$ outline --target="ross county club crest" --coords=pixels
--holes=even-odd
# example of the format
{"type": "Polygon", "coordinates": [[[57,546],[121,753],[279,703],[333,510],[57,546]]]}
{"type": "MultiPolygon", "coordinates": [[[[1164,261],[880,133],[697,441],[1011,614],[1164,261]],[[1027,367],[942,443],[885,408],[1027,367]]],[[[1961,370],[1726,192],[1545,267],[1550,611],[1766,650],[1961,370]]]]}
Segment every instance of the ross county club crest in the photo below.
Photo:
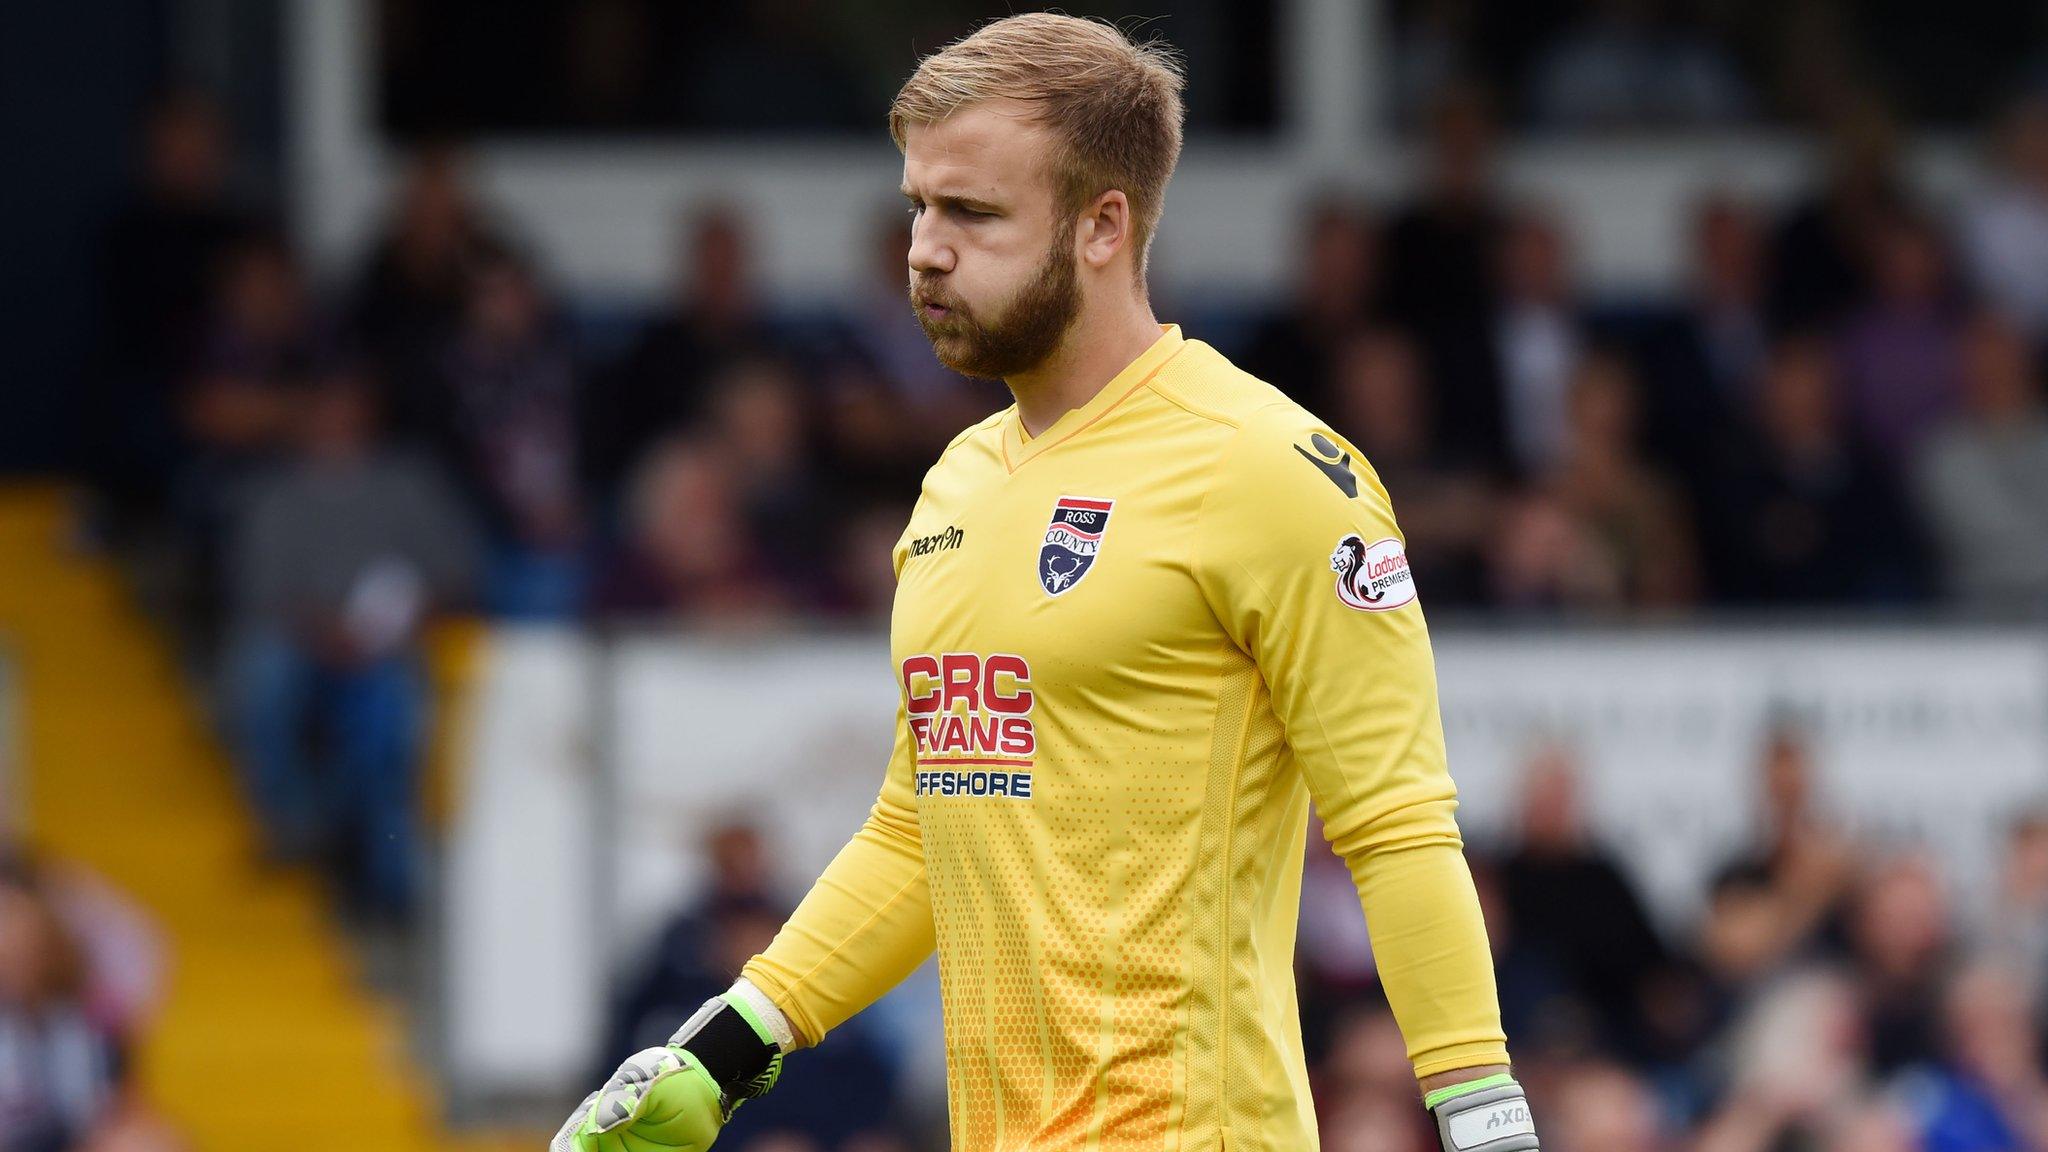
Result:
{"type": "Polygon", "coordinates": [[[1074,587],[1092,567],[1099,552],[1114,500],[1063,496],[1057,500],[1039,557],[1039,580],[1049,595],[1058,596],[1074,587]]]}

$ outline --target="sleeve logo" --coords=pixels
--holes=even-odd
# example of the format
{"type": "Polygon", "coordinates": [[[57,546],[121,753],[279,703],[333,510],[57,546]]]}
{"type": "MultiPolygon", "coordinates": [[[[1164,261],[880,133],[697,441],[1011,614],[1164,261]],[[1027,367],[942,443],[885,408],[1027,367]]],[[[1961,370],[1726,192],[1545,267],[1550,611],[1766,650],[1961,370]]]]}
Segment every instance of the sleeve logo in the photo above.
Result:
{"type": "Polygon", "coordinates": [[[1041,548],[1038,575],[1045,592],[1056,597],[1072,589],[1091,569],[1099,553],[1114,501],[1107,499],[1062,496],[1057,499],[1041,548]]]}
{"type": "Polygon", "coordinates": [[[1313,453],[1297,444],[1293,449],[1316,468],[1350,499],[1358,496],[1358,478],[1350,469],[1351,456],[1323,433],[1318,432],[1311,435],[1310,442],[1314,449],[1313,453]]]}
{"type": "Polygon", "coordinates": [[[1416,589],[1403,544],[1398,538],[1389,537],[1367,544],[1356,534],[1344,536],[1329,557],[1330,568],[1336,573],[1335,587],[1339,599],[1350,608],[1366,611],[1388,611],[1413,602],[1416,598],[1416,589]]]}

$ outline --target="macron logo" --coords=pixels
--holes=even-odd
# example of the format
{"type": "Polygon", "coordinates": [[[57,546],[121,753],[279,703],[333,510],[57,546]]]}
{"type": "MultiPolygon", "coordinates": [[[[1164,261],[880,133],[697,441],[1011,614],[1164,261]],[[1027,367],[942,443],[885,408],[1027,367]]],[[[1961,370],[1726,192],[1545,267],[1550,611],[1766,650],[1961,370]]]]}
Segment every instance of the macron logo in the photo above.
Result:
{"type": "Polygon", "coordinates": [[[909,557],[914,558],[923,556],[940,551],[958,548],[964,543],[964,530],[949,525],[940,531],[929,535],[913,538],[910,542],[909,557]]]}

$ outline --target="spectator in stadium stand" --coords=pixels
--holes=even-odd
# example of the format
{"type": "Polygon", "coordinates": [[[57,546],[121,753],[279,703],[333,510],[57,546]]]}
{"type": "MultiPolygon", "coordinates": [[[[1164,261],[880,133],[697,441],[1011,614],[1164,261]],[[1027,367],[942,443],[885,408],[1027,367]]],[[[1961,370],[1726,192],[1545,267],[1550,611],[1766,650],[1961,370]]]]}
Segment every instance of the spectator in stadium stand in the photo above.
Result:
{"type": "Polygon", "coordinates": [[[1907,1075],[1901,1096],[1917,1120],[1922,1152],[2016,1152],[2048,1146],[2048,1074],[2044,1074],[2036,1027],[2039,972],[2026,973],[2004,962],[1979,960],[1963,966],[1949,981],[1942,999],[1941,1060],[1907,1075]]]}
{"type": "Polygon", "coordinates": [[[1560,1052],[1581,1052],[1595,1048],[1599,1024],[1588,1005],[1576,995],[1575,987],[1548,954],[1525,943],[1508,907],[1498,863],[1485,857],[1475,857],[1473,871],[1475,887],[1486,923],[1489,946],[1494,958],[1497,992],[1501,1005],[1504,1027],[1514,1027],[1520,1043],[1533,1059],[1560,1052]]]}
{"type": "MultiPolygon", "coordinates": [[[[925,443],[936,423],[927,422],[932,413],[921,413],[894,395],[885,381],[857,362],[841,360],[826,364],[806,389],[817,437],[810,464],[821,477],[829,477],[840,508],[867,508],[878,504],[904,505],[907,523],[908,504],[919,492],[923,474],[936,451],[920,454],[915,446],[925,443]]],[[[946,441],[982,417],[978,416],[954,426],[946,441]]]]}
{"type": "Polygon", "coordinates": [[[595,612],[605,617],[664,616],[696,624],[743,625],[783,620],[792,610],[768,572],[768,554],[750,531],[741,508],[739,486],[725,449],[707,440],[679,436],[649,451],[632,481],[626,498],[624,542],[605,565],[592,601],[595,612]]]}
{"type": "Polygon", "coordinates": [[[1766,868],[1748,861],[1725,864],[1709,879],[1705,906],[1692,942],[1698,966],[1690,1031],[1695,1040],[1721,1028],[1804,947],[1812,944],[1810,933],[1801,931],[1796,917],[1786,912],[1786,901],[1766,868]]]}
{"type": "Polygon", "coordinates": [[[162,501],[184,454],[176,402],[210,308],[219,257],[251,224],[228,190],[233,164],[230,134],[219,109],[201,93],[183,89],[167,92],[152,105],[143,127],[143,148],[136,192],[110,223],[99,255],[105,299],[88,425],[95,436],[93,470],[110,529],[118,538],[147,525],[163,513],[162,501]]]}
{"type": "Polygon", "coordinates": [[[714,871],[711,892],[677,912],[658,931],[653,946],[618,987],[611,1006],[601,1054],[595,1063],[613,1067],[626,1055],[645,1047],[662,1045],[674,1029],[678,1009],[687,1014],[709,997],[703,989],[722,990],[752,952],[741,954],[739,949],[750,943],[758,950],[774,936],[788,910],[770,896],[736,890],[720,892],[714,871]]]}
{"type": "Polygon", "coordinates": [[[1542,210],[1528,209],[1516,213],[1507,225],[1498,256],[1499,298],[1492,327],[1492,344],[1499,366],[1507,441],[1512,462],[1520,475],[1539,476],[1558,466],[1567,447],[1573,379],[1584,351],[1584,335],[1571,280],[1567,240],[1560,221],[1542,210]]]}
{"type": "Polygon", "coordinates": [[[414,155],[380,236],[376,240],[349,296],[348,319],[351,335],[374,356],[390,399],[386,405],[394,428],[409,431],[425,416],[413,407],[437,356],[459,324],[467,295],[469,262],[478,251],[496,242],[474,200],[457,153],[448,145],[424,147],[414,155]]]}
{"type": "Polygon", "coordinates": [[[180,1145],[132,1092],[129,1061],[120,1037],[92,1020],[85,1002],[89,973],[82,948],[65,923],[38,870],[17,859],[0,870],[0,1152],[90,1152],[96,1148],[132,1152],[174,1152],[180,1145]]]}
{"type": "Polygon", "coordinates": [[[1489,560],[1490,603],[1502,609],[1521,612],[1552,611],[1615,613],[1626,607],[1627,580],[1619,559],[1594,533],[1592,526],[1575,517],[1553,494],[1540,490],[1518,493],[1505,506],[1489,560]]]}
{"type": "Polygon", "coordinates": [[[881,500],[856,507],[835,531],[841,542],[837,568],[846,612],[872,623],[886,623],[891,610],[896,583],[893,552],[913,511],[910,503],[881,500]]]}
{"type": "Polygon", "coordinates": [[[1498,516],[1498,494],[1487,472],[1439,447],[1429,423],[1431,416],[1420,356],[1412,341],[1396,329],[1379,327],[1357,330],[1338,344],[1334,364],[1334,393],[1324,413],[1338,431],[1360,448],[1403,513],[1407,551],[1421,587],[1426,587],[1435,606],[1459,606],[1475,604],[1485,595],[1484,554],[1498,516]]]}
{"type": "MultiPolygon", "coordinates": [[[[616,989],[596,1065],[608,1070],[636,1050],[664,1043],[677,1024],[710,997],[726,989],[744,962],[764,948],[786,919],[789,909],[772,894],[775,878],[768,873],[772,851],[758,828],[742,820],[714,825],[705,837],[707,881],[700,895],[678,911],[658,930],[654,945],[616,989]]],[[[874,1022],[857,1018],[834,1030],[832,1044],[818,1047],[784,1073],[803,1089],[767,1098],[738,1111],[718,1139],[740,1149],[788,1137],[831,1150],[867,1132],[888,1132],[897,1073],[876,1038],[874,1022]]]]}
{"type": "Polygon", "coordinates": [[[1682,498],[1670,481],[1642,456],[1639,445],[1637,387],[1631,367],[1618,355],[1603,350],[1580,359],[1567,385],[1564,440],[1554,462],[1535,478],[1535,499],[1548,502],[1575,524],[1587,551],[1555,558],[1560,564],[1584,563],[1597,551],[1615,574],[1621,604],[1667,610],[1688,605],[1697,597],[1698,583],[1693,535],[1682,498]]]}
{"type": "Polygon", "coordinates": [[[1793,975],[1771,987],[1736,1023],[1719,1058],[1725,1082],[1718,1105],[1699,1126],[1692,1152],[1766,1152],[1824,1146],[1844,1116],[1876,1106],[1855,985],[1837,972],[1813,970],[1793,975]]]}
{"type": "Polygon", "coordinates": [[[294,393],[303,386],[322,338],[298,261],[281,235],[259,234],[238,242],[222,258],[219,280],[196,359],[183,396],[183,424],[204,469],[239,472],[274,459],[284,447],[294,393]]]}
{"type": "Polygon", "coordinates": [[[1978,936],[1987,949],[2025,972],[2048,980],[2048,810],[2036,808],[2017,815],[2009,827],[1996,891],[1978,936]]]}
{"type": "Polygon", "coordinates": [[[1849,958],[1864,997],[1873,1069],[1887,1075],[1914,1063],[1932,1059],[1937,1049],[1940,986],[1954,945],[1948,899],[1933,860],[1915,855],[1900,855],[1874,866],[1851,899],[1848,921],[1849,958]]]}
{"type": "Polygon", "coordinates": [[[594,379],[586,415],[587,474],[600,496],[613,497],[651,447],[674,433],[692,431],[706,413],[712,380],[734,362],[768,353],[775,343],[754,286],[754,258],[743,223],[734,210],[716,204],[693,207],[679,220],[669,295],[659,314],[647,325],[622,358],[594,379]]]}
{"type": "Polygon", "coordinates": [[[1696,204],[1691,221],[1689,281],[1686,298],[1668,324],[1660,324],[1648,335],[1643,357],[1645,443],[1653,458],[1669,463],[1696,506],[1713,498],[1711,473],[1719,451],[1738,424],[1738,414],[1750,410],[1769,343],[1764,298],[1769,256],[1761,220],[1755,207],[1731,194],[1714,192],[1696,204]]]}
{"type": "Polygon", "coordinates": [[[462,323],[438,356],[430,381],[419,391],[424,425],[441,460],[466,491],[488,536],[490,556],[481,594],[484,607],[496,616],[532,620],[562,619],[580,611],[586,591],[589,520],[579,475],[578,368],[568,336],[532,265],[508,248],[482,250],[471,261],[462,323]]]}
{"type": "Polygon", "coordinates": [[[2048,347],[2048,94],[2036,93],[2018,102],[2004,114],[1992,167],[1984,186],[1964,207],[1959,218],[1959,245],[1972,286],[1988,301],[2018,321],[2037,350],[2048,347]]]}
{"type": "Polygon", "coordinates": [[[1962,410],[1931,436],[1915,462],[1913,478],[1922,511],[1939,547],[1944,589],[1953,600],[1982,609],[2040,614],[2048,611],[2048,424],[2036,362],[2022,332],[1998,315],[1983,312],[1965,330],[1962,341],[1962,410]]]}
{"type": "Polygon", "coordinates": [[[1584,812],[1577,769],[1563,749],[1546,748],[1525,767],[1518,810],[1519,826],[1515,848],[1498,863],[1501,891],[1519,945],[1547,959],[1594,1012],[1601,1037],[1609,1044],[1633,1042],[1647,985],[1669,963],[1666,950],[1635,887],[1614,855],[1594,838],[1584,812]]]}
{"type": "Polygon", "coordinates": [[[1760,745],[1756,778],[1756,839],[1720,866],[1716,891],[1725,889],[1730,900],[1729,947],[1739,954],[1758,950],[1752,961],[1730,958],[1728,966],[1751,977],[1776,963],[1821,945],[1839,944],[1844,934],[1843,906],[1857,879],[1855,846],[1818,802],[1811,738],[1789,719],[1771,725],[1760,745]],[[1767,890],[1760,921],[1751,919],[1760,907],[1748,899],[1754,884],[1767,890]]]}
{"type": "MultiPolygon", "coordinates": [[[[839,538],[845,526],[816,468],[817,449],[801,382],[789,364],[777,359],[757,358],[734,363],[713,382],[709,428],[730,462],[748,535],[771,557],[801,551],[840,557],[839,538]]],[[[780,586],[788,603],[809,614],[840,612],[852,606],[836,564],[822,570],[814,563],[770,564],[766,576],[780,586]]]]}
{"type": "Polygon", "coordinates": [[[1302,230],[1294,266],[1297,275],[1290,295],[1273,312],[1261,319],[1247,341],[1242,362],[1245,370],[1274,385],[1314,413],[1329,413],[1335,389],[1334,377],[1341,348],[1347,338],[1379,315],[1380,307],[1381,238],[1366,206],[1347,194],[1329,194],[1307,205],[1301,216],[1302,230]]]}
{"type": "Polygon", "coordinates": [[[1870,300],[1847,317],[1839,342],[1845,396],[1852,419],[1867,441],[1890,461],[1904,463],[1927,434],[1957,408],[1961,391],[1960,334],[1963,319],[1955,297],[1944,241],[1931,219],[1899,216],[1876,229],[1871,250],[1872,284],[1870,300]]]}
{"type": "Polygon", "coordinates": [[[152,918],[128,895],[91,872],[71,862],[34,857],[24,849],[8,844],[6,834],[0,831],[0,883],[30,886],[45,895],[74,939],[87,973],[80,999],[84,1013],[96,1027],[123,1039],[133,1036],[158,1007],[165,973],[164,946],[152,918]]]}
{"type": "Polygon", "coordinates": [[[1447,447],[1492,464],[1505,460],[1499,377],[1491,336],[1495,296],[1496,254],[1506,214],[1500,204],[1494,169],[1494,124],[1488,103],[1482,93],[1470,88],[1447,91],[1429,115],[1424,182],[1412,202],[1393,214],[1384,237],[1385,264],[1381,282],[1398,288],[1387,293],[1388,317],[1415,336],[1424,353],[1435,404],[1433,427],[1439,429],[1447,447]]]}
{"type": "Polygon", "coordinates": [[[1827,144],[1828,158],[1824,182],[1814,193],[1795,202],[1781,217],[1773,234],[1768,301],[1773,332],[1781,334],[1833,325],[1868,293],[1868,257],[1878,229],[1910,206],[1912,199],[1899,170],[1896,128],[1886,111],[1868,99],[1852,102],[1837,116],[1827,144]]]}
{"type": "Polygon", "coordinates": [[[250,483],[288,451],[288,414],[326,337],[294,254],[280,235],[261,232],[240,240],[222,255],[215,294],[196,359],[181,395],[182,428],[189,449],[175,488],[176,523],[184,551],[179,604],[181,620],[204,657],[210,654],[221,622],[224,554],[228,533],[250,483]]]}
{"type": "Polygon", "coordinates": [[[1920,1140],[1909,1115],[1890,1099],[1880,1097],[1834,1118],[1824,1128],[1817,1152],[1929,1152],[1920,1140]]]}
{"type": "Polygon", "coordinates": [[[374,387],[354,362],[332,364],[295,409],[300,458],[254,487],[235,551],[236,626],[225,675],[240,764],[274,857],[292,859],[324,846],[349,864],[341,879],[355,909],[400,923],[412,911],[423,862],[415,809],[426,694],[418,664],[419,631],[431,611],[467,601],[481,546],[458,495],[428,462],[376,446],[374,387]],[[316,729],[324,733],[325,762],[308,759],[307,736],[316,729]]]}
{"type": "Polygon", "coordinates": [[[1657,1096],[1639,1075],[1620,1065],[1600,1060],[1566,1066],[1558,1072],[1544,1098],[1546,1139],[1554,1139],[1559,1152],[1669,1152],[1679,1146],[1665,1130],[1657,1096]]]}
{"type": "Polygon", "coordinates": [[[1922,533],[1892,474],[1844,421],[1830,350],[1822,340],[1799,335],[1781,340],[1772,350],[1763,373],[1754,420],[1729,446],[1717,471],[1716,499],[1700,509],[1709,577],[1720,599],[1739,604],[1806,605],[1901,602],[1918,598],[1924,583],[1925,552],[1922,533]]]}

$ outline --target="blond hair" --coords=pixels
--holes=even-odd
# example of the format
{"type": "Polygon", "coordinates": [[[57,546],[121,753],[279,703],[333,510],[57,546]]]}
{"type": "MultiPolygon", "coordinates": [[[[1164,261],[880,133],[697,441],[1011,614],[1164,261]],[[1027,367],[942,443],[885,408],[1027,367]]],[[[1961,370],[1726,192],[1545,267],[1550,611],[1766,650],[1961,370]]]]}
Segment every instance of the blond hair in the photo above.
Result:
{"type": "Polygon", "coordinates": [[[902,150],[908,126],[936,123],[974,103],[997,98],[1020,99],[1036,106],[1036,119],[1051,130],[1055,141],[1054,180],[1061,214],[1073,216],[1104,191],[1121,190],[1129,201],[1137,272],[1142,279],[1149,245],[1162,212],[1165,188],[1176,166],[1182,143],[1182,64],[1171,48],[1159,42],[1136,43],[1117,27],[1102,21],[1054,13],[1026,13],[996,20],[925,58],[894,99],[889,118],[891,137],[902,150]]]}

